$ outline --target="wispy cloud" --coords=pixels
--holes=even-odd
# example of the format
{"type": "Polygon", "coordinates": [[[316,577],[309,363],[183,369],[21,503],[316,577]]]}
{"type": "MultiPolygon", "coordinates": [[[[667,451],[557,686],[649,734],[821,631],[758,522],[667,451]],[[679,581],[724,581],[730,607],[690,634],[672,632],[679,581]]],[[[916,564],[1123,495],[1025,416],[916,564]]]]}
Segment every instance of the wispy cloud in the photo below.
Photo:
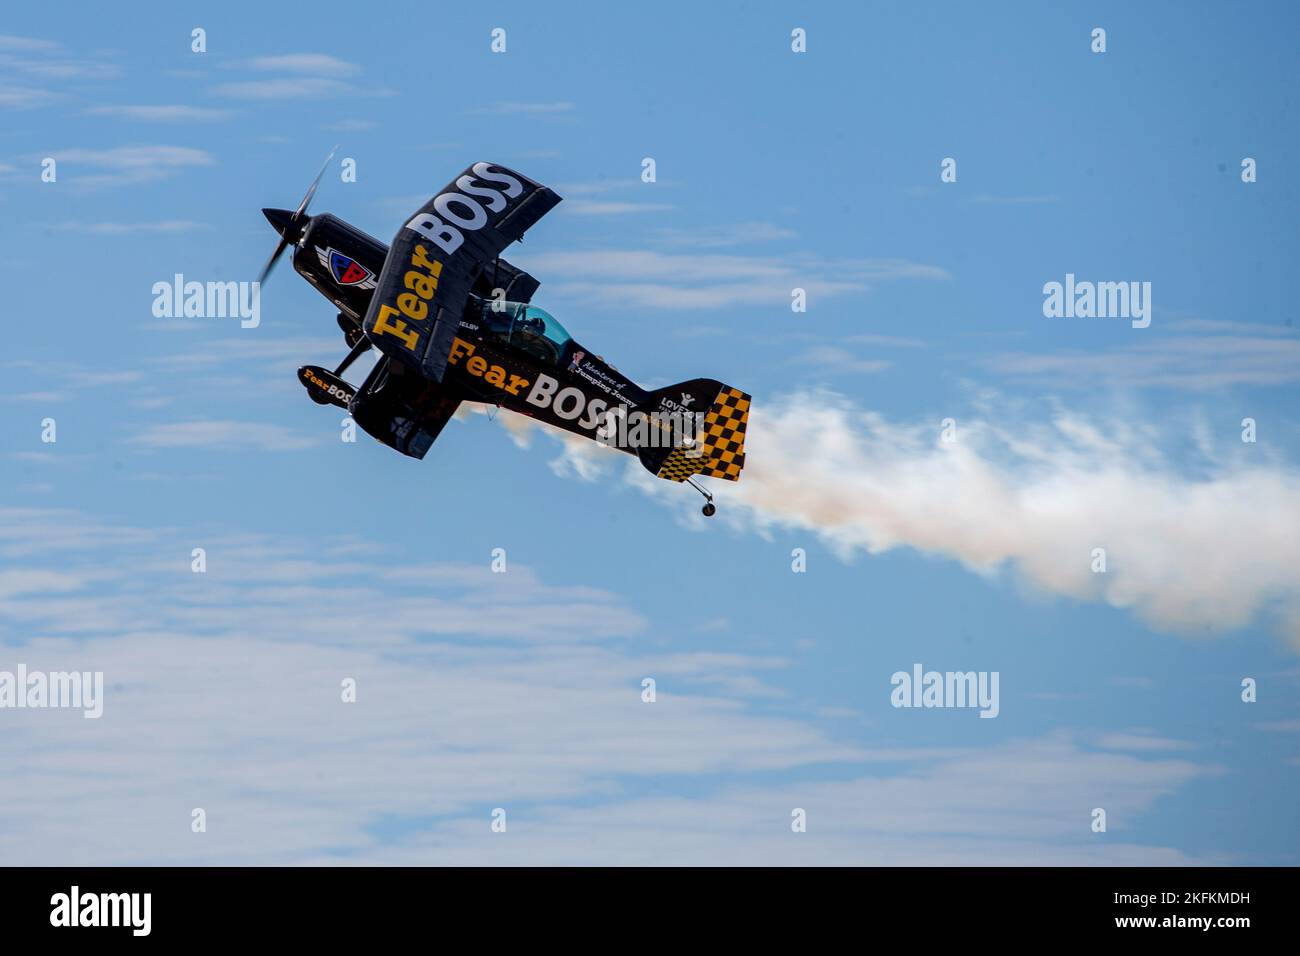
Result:
{"type": "Polygon", "coordinates": [[[352,119],[347,120],[342,120],[326,124],[322,128],[328,131],[337,132],[364,132],[374,129],[379,125],[374,121],[370,120],[352,119]]]}
{"type": "Polygon", "coordinates": [[[577,108],[573,102],[565,101],[539,102],[515,102],[498,102],[489,107],[487,111],[504,114],[549,115],[571,113],[577,108]]]}
{"type": "Polygon", "coordinates": [[[602,179],[593,181],[561,183],[554,188],[566,200],[559,208],[560,213],[566,215],[599,216],[611,216],[666,211],[674,208],[672,204],[642,200],[647,192],[636,188],[643,185],[637,180],[619,180],[602,179]],[[625,194],[620,198],[612,198],[608,194],[621,191],[625,194]]]}
{"type": "Polygon", "coordinates": [[[216,94],[238,99],[259,100],[290,99],[343,94],[352,89],[351,85],[331,78],[303,76],[266,79],[220,84],[213,88],[216,94]]]}
{"type": "Polygon", "coordinates": [[[136,382],[143,378],[143,374],[139,371],[123,369],[105,371],[99,370],[76,369],[67,373],[66,378],[70,385],[75,388],[115,386],[136,382]]]}
{"type": "Polygon", "coordinates": [[[121,72],[120,68],[111,63],[66,59],[24,59],[0,54],[0,70],[5,70],[37,80],[103,80],[119,76],[121,72]]]}
{"type": "Polygon", "coordinates": [[[214,449],[234,449],[270,451],[295,451],[318,444],[320,440],[281,426],[263,423],[222,420],[203,420],[152,425],[146,428],[132,439],[133,443],[154,448],[171,448],[194,447],[214,449]]]}
{"type": "Polygon", "coordinates": [[[167,234],[189,232],[209,228],[206,224],[190,220],[164,220],[155,222],[120,223],[114,222],[82,223],[59,224],[58,228],[62,231],[70,231],[98,235],[122,235],[152,233],[167,234]]]}
{"type": "Polygon", "coordinates": [[[1136,752],[1180,751],[1195,749],[1196,745],[1190,742],[1164,737],[1150,731],[1127,732],[1104,734],[1099,739],[1097,745],[1103,749],[1136,752]]]}
{"type": "Polygon", "coordinates": [[[0,109],[30,109],[48,105],[58,100],[60,96],[53,91],[9,84],[0,83],[0,109]]]}
{"type": "Polygon", "coordinates": [[[860,333],[842,337],[840,341],[847,343],[890,348],[905,348],[910,349],[931,347],[932,343],[925,340],[907,337],[894,336],[869,333],[860,333]]]}
{"type": "Polygon", "coordinates": [[[653,239],[666,245],[696,248],[720,248],[793,239],[797,234],[792,230],[770,223],[753,221],[739,223],[729,226],[702,226],[694,229],[676,228],[654,230],[653,239]]]}
{"type": "Polygon", "coordinates": [[[1009,205],[1037,205],[1054,203],[1059,201],[1056,195],[1018,195],[1002,196],[987,194],[980,194],[971,198],[969,202],[976,204],[1009,205]]]}
{"type": "Polygon", "coordinates": [[[1289,733],[1300,733],[1300,718],[1291,719],[1257,723],[1254,726],[1258,729],[1268,732],[1289,733]]]}
{"type": "Polygon", "coordinates": [[[40,378],[44,384],[55,385],[58,389],[50,388],[29,392],[10,393],[7,400],[27,402],[59,402],[77,398],[84,389],[128,385],[138,381],[144,376],[140,372],[127,369],[107,371],[87,368],[73,364],[49,362],[41,367],[40,378]]]}
{"type": "Polygon", "coordinates": [[[599,201],[575,199],[567,202],[561,207],[567,213],[576,215],[597,216],[633,214],[671,210],[673,206],[669,204],[632,202],[628,201],[599,201]]]}
{"type": "Polygon", "coordinates": [[[164,145],[147,145],[103,149],[73,148],[55,150],[50,153],[59,163],[61,177],[70,171],[72,180],[87,185],[131,184],[162,179],[174,174],[181,169],[213,165],[216,161],[207,151],[191,147],[164,145]],[[84,173],[85,169],[102,170],[97,173],[84,173]]]}
{"type": "Polygon", "coordinates": [[[361,69],[356,65],[327,54],[317,53],[296,53],[259,57],[231,64],[231,68],[236,68],[246,72],[277,73],[283,75],[219,84],[212,90],[218,95],[237,99],[254,100],[291,99],[358,92],[356,85],[344,80],[359,73],[361,69]]]}
{"type": "Polygon", "coordinates": [[[0,51],[43,52],[56,52],[60,47],[57,42],[43,39],[16,36],[11,35],[0,35],[0,51]]]}
{"type": "Polygon", "coordinates": [[[6,35],[0,37],[0,109],[29,109],[46,106],[63,98],[57,86],[64,81],[104,80],[119,75],[122,69],[115,63],[97,58],[68,56],[59,44],[47,40],[6,35]]]}
{"type": "Polygon", "coordinates": [[[1132,330],[1133,345],[1088,351],[1076,350],[1045,353],[1008,352],[982,359],[982,365],[999,374],[1060,386],[1088,387],[1100,383],[1123,386],[1156,386],[1200,390],[1240,385],[1274,386],[1300,382],[1300,335],[1276,332],[1265,335],[1165,335],[1154,329],[1132,330]]]}
{"type": "MultiPolygon", "coordinates": [[[[337,353],[340,349],[339,338],[324,336],[293,336],[231,339],[227,338],[207,342],[202,348],[188,348],[183,351],[148,360],[162,369],[188,369],[216,367],[229,364],[246,367],[252,364],[268,371],[297,369],[306,356],[337,353]]],[[[181,320],[166,320],[171,325],[184,325],[181,320]]],[[[188,324],[202,329],[204,320],[188,324]]]]}
{"type": "Polygon", "coordinates": [[[784,257],[713,254],[676,254],[650,250],[598,250],[542,253],[527,257],[527,266],[536,274],[548,276],[548,287],[557,292],[598,302],[651,308],[703,309],[742,304],[789,304],[793,288],[803,288],[810,297],[839,295],[866,289],[870,283],[909,278],[939,280],[949,277],[941,268],[899,259],[826,260],[816,256],[794,255],[784,257]]]}
{"type": "Polygon", "coordinates": [[[63,392],[45,390],[30,392],[10,393],[6,395],[7,400],[16,402],[49,403],[67,401],[72,396],[63,392]]]}
{"type": "Polygon", "coordinates": [[[887,360],[862,358],[848,350],[838,346],[823,345],[812,347],[804,351],[798,361],[803,364],[820,367],[834,372],[851,373],[875,373],[890,367],[891,363],[887,360]]]}
{"type": "Polygon", "coordinates": [[[273,72],[282,72],[341,77],[354,75],[361,71],[357,65],[324,53],[295,53],[290,54],[266,56],[254,58],[242,64],[237,64],[237,68],[273,72]]]}
{"type": "Polygon", "coordinates": [[[1135,824],[1163,798],[1220,771],[1210,764],[1091,748],[1064,734],[985,747],[911,748],[839,741],[805,714],[768,713],[761,702],[780,697],[772,678],[789,665],[779,658],[707,651],[658,653],[612,638],[641,634],[651,625],[614,593],[544,580],[524,565],[493,575],[485,563],[412,565],[323,536],[304,546],[286,538],[104,527],[86,515],[33,509],[0,511],[0,551],[24,555],[23,569],[0,575],[0,638],[23,641],[23,661],[34,670],[101,670],[107,678],[103,720],[88,739],[84,721],[52,720],[46,711],[11,711],[13,758],[0,786],[0,848],[9,862],[70,863],[429,863],[892,863],[1190,863],[1180,852],[1134,838],[1135,824]],[[223,823],[196,840],[174,840],[177,795],[198,792],[223,823]],[[1080,836],[1081,804],[1107,806],[1117,830],[1104,844],[1080,836]],[[484,808],[500,806],[510,813],[510,839],[491,836],[484,808]],[[809,832],[790,839],[790,808],[809,808],[809,832]],[[207,550],[207,573],[191,574],[188,549],[199,540],[207,550]],[[658,703],[643,704],[638,680],[649,673],[659,677],[658,703]],[[684,780],[692,796],[662,796],[659,780],[684,780]],[[340,702],[341,679],[355,680],[357,704],[340,702]],[[832,778],[808,775],[816,767],[834,767],[832,778]]]}
{"type": "Polygon", "coordinates": [[[90,108],[86,112],[90,115],[113,116],[145,122],[207,122],[227,119],[234,115],[233,111],[187,105],[117,105],[90,108]]]}

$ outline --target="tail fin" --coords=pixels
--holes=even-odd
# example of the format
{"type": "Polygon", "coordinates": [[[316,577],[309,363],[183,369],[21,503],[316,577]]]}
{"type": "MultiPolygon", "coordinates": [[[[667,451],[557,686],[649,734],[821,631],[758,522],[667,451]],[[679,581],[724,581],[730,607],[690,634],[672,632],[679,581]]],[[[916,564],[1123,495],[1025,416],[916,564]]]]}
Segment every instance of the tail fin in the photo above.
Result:
{"type": "Polygon", "coordinates": [[[651,392],[651,411],[703,413],[695,447],[644,449],[639,453],[643,465],[658,477],[677,482],[681,482],[696,474],[736,481],[745,463],[744,443],[751,396],[715,380],[696,379],[651,392]]]}

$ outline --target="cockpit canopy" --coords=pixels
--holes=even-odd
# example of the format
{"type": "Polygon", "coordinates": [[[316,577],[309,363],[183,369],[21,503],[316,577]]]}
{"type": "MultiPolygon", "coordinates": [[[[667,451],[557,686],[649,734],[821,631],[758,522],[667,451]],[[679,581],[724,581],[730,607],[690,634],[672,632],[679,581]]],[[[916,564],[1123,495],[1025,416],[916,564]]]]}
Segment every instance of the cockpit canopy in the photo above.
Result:
{"type": "Polygon", "coordinates": [[[547,364],[560,365],[571,348],[572,338],[558,321],[544,310],[530,304],[482,299],[480,322],[485,333],[547,364]]]}

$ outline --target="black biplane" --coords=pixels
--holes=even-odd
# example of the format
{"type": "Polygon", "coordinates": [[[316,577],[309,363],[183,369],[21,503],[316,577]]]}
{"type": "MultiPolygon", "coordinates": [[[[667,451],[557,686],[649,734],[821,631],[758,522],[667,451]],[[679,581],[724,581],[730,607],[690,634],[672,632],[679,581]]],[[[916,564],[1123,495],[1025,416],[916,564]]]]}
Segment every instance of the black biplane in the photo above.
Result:
{"type": "Polygon", "coordinates": [[[462,401],[496,405],[636,455],[652,474],[674,482],[689,481],[705,498],[704,514],[714,514],[712,495],[692,480],[695,475],[739,480],[751,396],[712,379],[695,379],[657,390],[644,390],[598,356],[576,342],[550,314],[530,303],[540,282],[500,257],[502,251],[561,201],[553,191],[507,168],[479,161],[468,168],[406,221],[389,247],[330,213],[307,215],[320,174],[296,210],[264,209],[263,214],[282,237],[260,276],[263,281],[287,247],[294,246],[293,267],[338,309],[337,321],[351,350],[333,371],[313,364],[299,368],[299,378],[315,402],[346,408],[354,421],[374,438],[408,456],[422,459],[462,401]],[[381,358],[358,388],[341,378],[350,365],[373,346],[381,358]]]}

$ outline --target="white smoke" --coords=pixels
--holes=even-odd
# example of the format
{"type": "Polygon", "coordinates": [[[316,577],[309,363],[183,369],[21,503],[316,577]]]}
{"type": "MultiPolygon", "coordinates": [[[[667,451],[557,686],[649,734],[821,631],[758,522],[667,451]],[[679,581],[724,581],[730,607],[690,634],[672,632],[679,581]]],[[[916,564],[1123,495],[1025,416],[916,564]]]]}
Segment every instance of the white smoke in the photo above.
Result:
{"type": "MultiPolygon", "coordinates": [[[[1159,448],[1156,430],[1126,421],[1100,428],[1078,415],[1058,411],[1048,424],[1000,424],[994,419],[956,420],[956,441],[943,441],[940,421],[904,427],[858,409],[836,394],[820,392],[798,394],[754,407],[748,428],[746,468],[739,484],[713,482],[722,517],[751,530],[802,529],[814,533],[846,558],[859,551],[875,554],[903,546],[955,559],[980,574],[1008,567],[1044,591],[1079,599],[1098,599],[1132,611],[1152,626],[1183,633],[1231,630],[1248,624],[1262,613],[1275,614],[1293,643],[1300,650],[1300,470],[1267,456],[1262,445],[1241,443],[1236,431],[1219,441],[1230,453],[1216,453],[1203,428],[1188,435],[1200,445],[1194,463],[1177,463],[1159,448]],[[1093,571],[1096,548],[1105,549],[1106,573],[1093,571]]],[[[568,442],[556,467],[586,477],[611,453],[590,442],[568,442]]],[[[657,497],[693,507],[697,502],[630,462],[628,480],[657,497]]]]}

